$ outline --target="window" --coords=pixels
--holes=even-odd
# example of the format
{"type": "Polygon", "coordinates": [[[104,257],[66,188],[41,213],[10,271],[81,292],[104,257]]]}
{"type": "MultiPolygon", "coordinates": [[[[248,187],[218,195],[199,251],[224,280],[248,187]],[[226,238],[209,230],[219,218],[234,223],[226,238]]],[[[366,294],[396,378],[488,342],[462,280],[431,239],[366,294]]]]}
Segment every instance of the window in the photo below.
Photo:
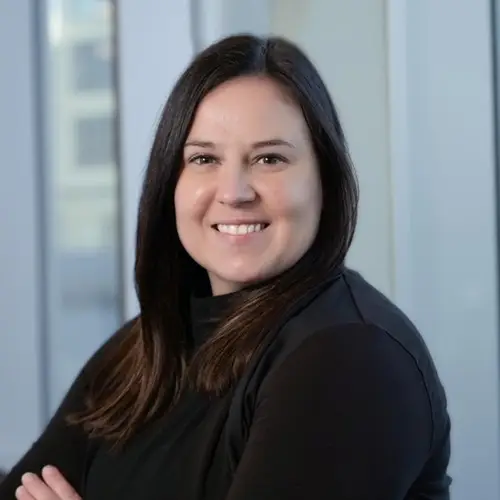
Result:
{"type": "Polygon", "coordinates": [[[53,412],[82,365],[104,340],[118,327],[122,320],[122,299],[118,234],[118,167],[115,160],[115,131],[116,94],[112,78],[115,62],[113,47],[113,16],[108,15],[111,3],[100,0],[46,0],[48,18],[44,29],[49,42],[44,71],[48,77],[44,105],[45,131],[47,158],[44,171],[45,201],[44,226],[46,279],[43,284],[47,323],[46,346],[48,411],[53,412]]]}
{"type": "Polygon", "coordinates": [[[97,40],[95,41],[77,43],[73,48],[73,70],[74,86],[77,91],[84,91],[107,90],[112,86],[112,65],[111,40],[97,40]]]}
{"type": "Polygon", "coordinates": [[[79,166],[91,166],[108,165],[114,161],[114,124],[112,119],[108,115],[103,117],[89,118],[82,118],[75,120],[76,134],[76,161],[79,166]]]}
{"type": "Polygon", "coordinates": [[[72,23],[94,23],[105,17],[109,17],[112,6],[112,0],[62,0],[62,7],[64,14],[65,22],[72,23]]]}

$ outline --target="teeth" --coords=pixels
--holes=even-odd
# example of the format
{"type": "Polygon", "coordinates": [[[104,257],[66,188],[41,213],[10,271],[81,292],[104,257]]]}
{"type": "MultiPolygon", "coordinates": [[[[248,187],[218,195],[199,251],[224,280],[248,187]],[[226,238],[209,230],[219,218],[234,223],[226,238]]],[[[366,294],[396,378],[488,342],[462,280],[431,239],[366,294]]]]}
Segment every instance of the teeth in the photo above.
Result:
{"type": "Polygon", "coordinates": [[[223,233],[235,235],[242,235],[255,232],[259,232],[263,230],[266,226],[265,224],[253,224],[245,225],[247,224],[233,225],[219,224],[216,226],[218,231],[223,233]]]}

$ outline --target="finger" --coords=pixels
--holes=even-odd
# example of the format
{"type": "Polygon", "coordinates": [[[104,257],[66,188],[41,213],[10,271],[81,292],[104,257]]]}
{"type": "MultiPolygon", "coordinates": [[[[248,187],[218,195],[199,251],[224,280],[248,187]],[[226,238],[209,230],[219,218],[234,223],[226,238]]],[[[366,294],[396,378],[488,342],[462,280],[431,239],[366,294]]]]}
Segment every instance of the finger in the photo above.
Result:
{"type": "Polygon", "coordinates": [[[52,489],[48,486],[36,475],[32,473],[27,473],[22,476],[22,485],[32,497],[36,500],[60,500],[52,489]]]}
{"type": "Polygon", "coordinates": [[[36,500],[26,489],[24,486],[19,486],[21,487],[18,487],[15,493],[15,496],[17,500],[36,500]]]}
{"type": "Polygon", "coordinates": [[[56,467],[52,466],[45,466],[42,471],[42,476],[47,485],[55,492],[60,500],[81,500],[81,498],[78,494],[65,478],[56,467]]]}

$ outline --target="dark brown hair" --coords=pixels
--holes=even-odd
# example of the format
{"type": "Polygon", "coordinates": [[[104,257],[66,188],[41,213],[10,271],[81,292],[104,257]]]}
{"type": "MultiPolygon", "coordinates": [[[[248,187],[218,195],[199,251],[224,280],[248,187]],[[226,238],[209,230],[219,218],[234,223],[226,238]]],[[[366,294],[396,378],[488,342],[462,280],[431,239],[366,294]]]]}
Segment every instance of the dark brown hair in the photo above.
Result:
{"type": "Polygon", "coordinates": [[[122,340],[107,352],[101,365],[93,374],[94,382],[89,391],[86,411],[72,419],[73,423],[81,423],[91,435],[107,438],[116,444],[123,444],[141,425],[175,403],[184,385],[189,381],[197,390],[223,394],[241,375],[271,329],[301,297],[323,280],[325,275],[343,263],[353,237],[357,216],[358,186],[337,113],[327,90],[314,66],[298,47],[282,38],[261,38],[249,35],[238,35],[223,39],[200,53],[179,78],[163,110],[150,155],[139,205],[135,273],[136,285],[140,306],[140,315],[124,334],[122,340]],[[215,333],[188,363],[188,302],[194,286],[207,279],[206,274],[187,254],[181,244],[176,228],[174,204],[174,192],[181,168],[183,148],[199,103],[208,93],[226,81],[245,75],[263,75],[279,83],[292,97],[301,108],[310,131],[319,166],[323,192],[323,207],[317,235],[313,245],[297,264],[277,277],[248,291],[220,325],[215,333]]]}

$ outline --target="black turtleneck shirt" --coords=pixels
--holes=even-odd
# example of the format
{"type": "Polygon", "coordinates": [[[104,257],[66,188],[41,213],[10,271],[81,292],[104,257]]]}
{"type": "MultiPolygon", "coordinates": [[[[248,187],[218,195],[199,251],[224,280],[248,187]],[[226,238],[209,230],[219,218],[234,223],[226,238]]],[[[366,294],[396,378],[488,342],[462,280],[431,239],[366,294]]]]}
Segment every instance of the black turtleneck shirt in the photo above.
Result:
{"type": "MultiPolygon", "coordinates": [[[[103,442],[89,441],[81,429],[65,425],[64,416],[81,409],[89,374],[104,350],[120,338],[127,327],[117,332],[83,369],[45,431],[0,485],[0,500],[11,500],[24,472],[40,473],[42,467],[49,464],[57,466],[85,500],[314,500],[449,500],[447,468],[449,457],[449,424],[444,393],[423,341],[402,313],[354,272],[346,271],[305,307],[306,312],[290,320],[292,327],[281,328],[262,358],[233,390],[221,398],[187,391],[173,410],[142,429],[122,452],[114,453],[103,442]]],[[[196,346],[210,335],[227,302],[227,296],[192,300],[192,335],[196,346]]]]}

